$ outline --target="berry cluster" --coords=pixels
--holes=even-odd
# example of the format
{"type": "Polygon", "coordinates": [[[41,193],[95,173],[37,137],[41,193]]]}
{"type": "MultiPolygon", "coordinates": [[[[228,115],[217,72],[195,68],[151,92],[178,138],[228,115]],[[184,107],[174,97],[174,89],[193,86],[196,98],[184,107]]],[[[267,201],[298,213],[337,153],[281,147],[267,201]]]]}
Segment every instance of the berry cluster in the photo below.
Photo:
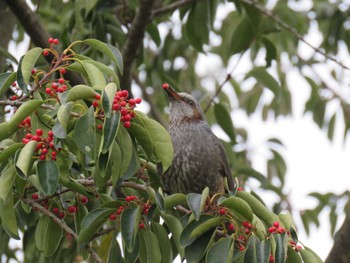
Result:
{"type": "MultiPolygon", "coordinates": [[[[57,82],[53,82],[47,85],[45,89],[45,91],[49,96],[53,97],[57,96],[57,93],[62,93],[68,89],[68,86],[65,84],[66,80],[62,77],[58,79],[57,82]]],[[[65,70],[65,68],[63,68],[59,71],[61,71],[65,70]]]]}
{"type": "Polygon", "coordinates": [[[285,232],[285,229],[282,227],[280,225],[278,221],[275,221],[272,226],[268,228],[268,232],[272,234],[276,234],[275,233],[281,234],[285,232]]]}
{"type": "Polygon", "coordinates": [[[136,104],[140,104],[143,100],[141,98],[131,99],[133,98],[128,99],[126,98],[130,95],[129,94],[127,90],[123,90],[121,91],[117,91],[115,94],[112,106],[112,110],[116,111],[120,111],[121,115],[121,121],[123,122],[123,126],[126,128],[130,128],[131,126],[131,120],[135,115],[134,111],[132,110],[135,108],[136,104]]]}
{"type": "MultiPolygon", "coordinates": [[[[55,39],[50,37],[48,40],[49,44],[50,44],[50,48],[54,47],[52,46],[54,45],[58,45],[59,43],[59,41],[56,37],[55,39]]],[[[48,49],[45,49],[42,54],[45,56],[48,56],[50,52],[48,49]]]]}
{"type": "Polygon", "coordinates": [[[27,117],[17,126],[22,127],[28,130],[31,128],[31,117],[29,116],[27,117]]]}
{"type": "Polygon", "coordinates": [[[58,153],[53,142],[54,138],[53,132],[50,130],[48,133],[46,139],[43,135],[43,130],[41,129],[37,129],[35,133],[36,134],[27,133],[23,139],[22,140],[23,143],[26,144],[31,141],[36,141],[38,142],[35,150],[38,154],[39,158],[39,160],[46,160],[49,153],[51,152],[51,160],[56,160],[57,154],[58,153]]]}

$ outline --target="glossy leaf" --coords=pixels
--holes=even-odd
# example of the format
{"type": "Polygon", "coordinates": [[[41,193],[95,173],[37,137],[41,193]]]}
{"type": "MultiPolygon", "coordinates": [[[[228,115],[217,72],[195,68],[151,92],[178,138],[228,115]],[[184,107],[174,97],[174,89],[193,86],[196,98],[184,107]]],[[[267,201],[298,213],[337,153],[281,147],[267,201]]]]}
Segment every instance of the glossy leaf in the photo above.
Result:
{"type": "Polygon", "coordinates": [[[89,156],[93,159],[95,154],[96,135],[95,132],[95,124],[94,109],[95,108],[91,107],[89,109],[83,116],[78,119],[75,125],[74,130],[74,138],[77,145],[80,150],[84,153],[89,156]]]}
{"type": "Polygon", "coordinates": [[[187,198],[187,202],[190,208],[194,215],[196,220],[198,221],[202,212],[204,204],[208,197],[209,193],[209,189],[207,186],[203,191],[203,193],[201,194],[193,193],[189,193],[186,198],[187,198]]]}
{"type": "Polygon", "coordinates": [[[277,98],[279,97],[280,91],[280,86],[278,82],[267,72],[266,68],[262,67],[254,67],[246,76],[246,78],[253,77],[255,78],[258,83],[266,87],[272,91],[277,98]]]}
{"type": "Polygon", "coordinates": [[[288,258],[288,262],[293,263],[301,263],[303,262],[299,253],[297,252],[292,248],[288,246],[287,254],[288,258]]]}
{"type": "Polygon", "coordinates": [[[1,170],[0,183],[0,199],[1,199],[5,202],[10,195],[12,191],[12,187],[16,178],[16,176],[14,166],[10,165],[6,170],[2,171],[1,170]]]}
{"type": "Polygon", "coordinates": [[[105,117],[105,119],[103,127],[101,143],[101,147],[100,152],[104,154],[109,150],[112,144],[112,143],[116,137],[120,121],[120,112],[113,112],[110,117],[105,117]]]}
{"type": "Polygon", "coordinates": [[[12,144],[5,146],[5,145],[0,147],[4,150],[0,151],[0,163],[1,163],[8,160],[10,158],[14,156],[15,152],[19,149],[23,148],[24,146],[24,144],[22,143],[12,143],[12,144]]]}
{"type": "Polygon", "coordinates": [[[140,208],[138,207],[136,208],[129,208],[125,210],[124,211],[121,216],[121,231],[123,240],[125,243],[126,249],[130,252],[132,251],[135,241],[137,234],[139,222],[141,214],[140,208]]]}
{"type": "Polygon", "coordinates": [[[123,72],[123,60],[120,51],[110,44],[104,43],[96,39],[87,39],[82,42],[86,44],[87,44],[93,48],[108,56],[115,65],[119,71],[120,74],[124,73],[123,72]]]}
{"type": "Polygon", "coordinates": [[[105,222],[109,216],[111,214],[115,213],[115,208],[99,208],[92,211],[84,217],[84,218],[81,223],[81,228],[80,232],[78,236],[78,244],[80,248],[84,248],[90,241],[96,233],[98,230],[105,222]]]}
{"type": "Polygon", "coordinates": [[[205,233],[188,246],[185,249],[185,254],[187,262],[192,263],[199,262],[203,257],[205,253],[212,243],[215,236],[215,230],[213,229],[205,233]]]}
{"type": "MultiPolygon", "coordinates": [[[[315,260],[314,262],[317,263],[323,263],[322,259],[317,255],[314,251],[307,247],[304,247],[304,250],[303,249],[300,251],[300,255],[301,254],[303,259],[304,259],[302,253],[305,254],[307,253],[303,252],[302,251],[306,251],[314,256],[315,260]]],[[[306,261],[305,263],[307,263],[306,261]]]]}
{"type": "Polygon", "coordinates": [[[27,86],[29,82],[29,80],[31,76],[31,71],[34,67],[37,60],[41,54],[43,49],[39,47],[35,47],[27,52],[20,60],[17,75],[17,83],[26,94],[28,91],[27,86]]]}
{"type": "Polygon", "coordinates": [[[268,263],[269,261],[270,252],[271,248],[271,240],[260,241],[255,235],[251,235],[249,239],[249,243],[245,254],[245,262],[249,262],[254,263],[254,262],[259,263],[268,263]]]}
{"type": "Polygon", "coordinates": [[[58,224],[53,221],[50,217],[44,215],[42,216],[41,216],[36,226],[35,235],[35,240],[37,249],[43,252],[44,256],[48,257],[53,255],[57,249],[61,241],[63,233],[63,231],[58,224]]]}
{"type": "Polygon", "coordinates": [[[288,248],[287,241],[288,243],[287,237],[285,232],[281,234],[274,234],[273,237],[275,241],[276,245],[275,256],[275,262],[285,262],[287,254],[287,246],[288,248]]]}
{"type": "Polygon", "coordinates": [[[137,123],[135,123],[133,122],[131,126],[128,130],[138,142],[146,153],[148,157],[150,157],[151,159],[154,149],[154,148],[151,137],[149,133],[144,127],[137,123]]]}
{"type": "Polygon", "coordinates": [[[19,240],[20,238],[18,230],[17,222],[16,218],[14,205],[13,200],[12,191],[10,191],[10,193],[5,201],[4,200],[0,198],[0,223],[2,220],[2,226],[8,235],[10,237],[14,239],[19,240]]]}
{"type": "Polygon", "coordinates": [[[68,93],[67,97],[66,102],[74,101],[82,99],[94,99],[94,98],[96,94],[95,90],[91,87],[81,84],[80,84],[71,88],[68,93]]]}
{"type": "Polygon", "coordinates": [[[230,47],[231,55],[242,52],[248,49],[252,42],[253,42],[255,35],[255,31],[250,22],[249,18],[247,17],[243,17],[236,28],[234,30],[231,38],[230,47]]]}
{"type": "Polygon", "coordinates": [[[224,131],[230,138],[232,143],[235,144],[236,144],[236,136],[232,120],[229,112],[226,108],[225,106],[220,103],[218,103],[214,105],[214,109],[215,117],[217,121],[220,126],[224,131]]]}
{"type": "Polygon", "coordinates": [[[230,249],[234,241],[231,237],[226,237],[228,238],[222,238],[216,242],[209,248],[207,253],[206,256],[206,263],[228,263],[232,262],[233,250],[230,249]]]}
{"type": "Polygon", "coordinates": [[[151,225],[153,233],[154,232],[158,239],[162,257],[162,261],[160,262],[165,263],[172,262],[173,258],[173,256],[170,239],[169,240],[168,234],[164,227],[158,223],[153,221],[152,221],[151,225]]]}
{"type": "MultiPolygon", "coordinates": [[[[70,113],[74,105],[74,103],[73,102],[69,102],[65,104],[63,104],[61,105],[58,110],[57,114],[57,118],[60,124],[64,130],[66,132],[67,132],[67,128],[70,117],[70,113]]],[[[56,133],[55,135],[57,136],[56,133]]]]}
{"type": "Polygon", "coordinates": [[[152,232],[148,230],[144,229],[143,229],[139,231],[140,244],[140,248],[139,257],[141,263],[146,263],[161,262],[161,252],[157,236],[152,232]]]}
{"type": "Polygon", "coordinates": [[[44,192],[46,195],[50,195],[54,194],[57,188],[59,179],[59,170],[56,161],[50,160],[47,160],[43,161],[39,161],[36,168],[37,170],[37,175],[38,175],[41,188],[44,192]]]}
{"type": "Polygon", "coordinates": [[[186,204],[186,202],[187,198],[185,194],[180,193],[176,193],[165,197],[164,201],[165,201],[166,210],[167,209],[172,209],[176,206],[178,205],[182,205],[186,204]]]}
{"type": "Polygon", "coordinates": [[[33,156],[36,148],[37,142],[32,140],[25,145],[22,150],[18,150],[20,151],[15,165],[17,174],[21,177],[24,178],[28,176],[32,167],[33,163],[33,156]]]}
{"type": "Polygon", "coordinates": [[[235,217],[236,215],[238,219],[242,221],[246,221],[252,222],[253,218],[253,214],[252,210],[248,204],[247,202],[240,198],[236,197],[231,197],[227,199],[226,199],[221,202],[219,202],[220,205],[229,208],[233,213],[235,217]]]}
{"type": "Polygon", "coordinates": [[[16,80],[16,72],[11,73],[5,72],[0,74],[0,96],[6,92],[14,81],[16,80]]]}
{"type": "Polygon", "coordinates": [[[118,89],[116,84],[112,82],[110,83],[108,83],[105,87],[102,94],[102,107],[105,113],[105,116],[109,118],[111,114],[112,110],[111,109],[112,107],[115,94],[116,93],[118,89]]]}
{"type": "Polygon", "coordinates": [[[83,61],[81,61],[82,64],[88,76],[90,82],[93,89],[98,90],[103,90],[103,89],[106,85],[106,80],[104,74],[94,65],[90,63],[86,63],[83,61]]]}
{"type": "Polygon", "coordinates": [[[184,249],[182,245],[180,243],[180,238],[183,228],[183,227],[179,219],[170,214],[166,214],[168,213],[164,214],[163,213],[162,218],[163,218],[165,223],[170,230],[172,234],[172,237],[171,237],[175,244],[177,250],[182,258],[184,257],[184,249]]]}
{"type": "Polygon", "coordinates": [[[42,105],[43,101],[33,99],[35,100],[31,100],[27,101],[20,106],[11,118],[9,122],[8,123],[8,129],[10,133],[11,134],[17,130],[20,123],[35,110],[42,105]]]}

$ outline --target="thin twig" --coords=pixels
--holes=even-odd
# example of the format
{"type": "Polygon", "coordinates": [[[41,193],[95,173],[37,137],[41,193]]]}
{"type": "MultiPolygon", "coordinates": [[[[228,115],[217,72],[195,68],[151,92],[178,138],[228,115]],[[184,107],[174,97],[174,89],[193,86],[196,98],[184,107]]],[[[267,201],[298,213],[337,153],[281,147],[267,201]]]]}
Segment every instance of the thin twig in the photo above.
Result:
{"type": "Polygon", "coordinates": [[[226,78],[220,85],[216,91],[216,93],[212,96],[205,109],[204,108],[204,112],[207,112],[210,107],[211,107],[212,103],[217,96],[219,95],[222,90],[223,86],[232,78],[231,74],[227,74],[226,78]]]}
{"type": "Polygon", "coordinates": [[[196,0],[180,0],[173,3],[163,7],[156,9],[152,12],[151,19],[152,19],[155,17],[160,16],[167,13],[172,12],[179,8],[191,3],[198,1],[196,0]]]}
{"type": "MultiPolygon", "coordinates": [[[[76,240],[78,239],[78,235],[68,226],[66,225],[64,221],[60,219],[54,214],[50,211],[36,202],[35,200],[31,199],[22,199],[22,201],[36,208],[45,215],[52,219],[59,227],[67,233],[69,234],[76,240]]],[[[102,263],[103,263],[103,261],[93,249],[88,245],[86,248],[89,254],[94,258],[95,262],[102,263]]]]}
{"type": "Polygon", "coordinates": [[[321,54],[323,56],[327,59],[334,62],[340,66],[345,69],[350,70],[350,67],[347,66],[342,63],[337,59],[327,54],[319,48],[312,45],[312,44],[305,40],[305,39],[297,30],[286,23],[278,17],[275,15],[271,13],[263,7],[258,4],[257,2],[249,0],[240,0],[240,1],[245,3],[254,7],[262,13],[273,20],[283,28],[292,34],[296,38],[304,43],[312,49],[317,53],[321,54]]]}

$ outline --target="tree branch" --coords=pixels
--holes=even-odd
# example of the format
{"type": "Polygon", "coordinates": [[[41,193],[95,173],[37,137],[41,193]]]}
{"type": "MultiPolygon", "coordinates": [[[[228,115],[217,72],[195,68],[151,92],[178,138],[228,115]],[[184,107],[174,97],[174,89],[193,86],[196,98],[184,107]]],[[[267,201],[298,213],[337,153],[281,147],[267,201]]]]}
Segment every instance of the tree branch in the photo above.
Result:
{"type": "Polygon", "coordinates": [[[138,10],[132,23],[128,35],[126,42],[123,48],[123,54],[124,66],[123,75],[121,78],[121,84],[122,88],[127,90],[131,93],[132,69],[134,60],[135,60],[139,52],[141,46],[143,42],[144,36],[145,31],[148,24],[151,21],[152,9],[155,0],[140,0],[140,4],[138,10]]]}
{"type": "Polygon", "coordinates": [[[154,17],[160,16],[167,13],[172,12],[179,8],[191,3],[198,1],[196,0],[180,0],[178,1],[163,7],[156,9],[152,12],[152,17],[151,15],[152,20],[154,17]]]}
{"type": "Polygon", "coordinates": [[[333,262],[342,263],[348,263],[350,258],[350,249],[349,251],[350,243],[350,214],[348,214],[345,219],[343,224],[339,230],[336,234],[334,240],[334,244],[326,260],[325,259],[325,263],[335,263],[333,262]]]}
{"type": "Polygon", "coordinates": [[[260,6],[257,2],[249,0],[239,0],[251,6],[252,6],[268,17],[275,21],[276,23],[289,32],[296,38],[304,43],[316,52],[320,54],[327,59],[334,62],[344,69],[346,69],[350,70],[350,67],[347,66],[342,63],[337,59],[327,54],[319,48],[316,47],[311,44],[307,41],[305,39],[296,29],[290,26],[275,15],[271,13],[263,7],[260,6]]]}
{"type": "MultiPolygon", "coordinates": [[[[44,48],[49,48],[48,37],[49,39],[50,35],[45,29],[39,20],[37,15],[30,7],[25,0],[4,0],[18,19],[28,35],[29,35],[32,41],[36,46],[44,48]]],[[[67,70],[66,77],[70,82],[73,86],[77,84],[84,83],[84,81],[81,76],[74,72],[68,71],[67,70]]],[[[46,57],[46,59],[50,64],[54,57],[50,55],[46,57]]]]}
{"type": "MultiPolygon", "coordinates": [[[[54,214],[50,211],[36,202],[35,200],[31,199],[22,199],[22,201],[36,208],[45,215],[52,219],[59,227],[67,233],[71,235],[76,240],[78,239],[78,235],[68,226],[66,225],[64,221],[60,219],[54,214]]],[[[86,246],[86,248],[90,255],[94,258],[95,262],[102,263],[103,263],[103,261],[98,255],[90,246],[86,246]]]]}

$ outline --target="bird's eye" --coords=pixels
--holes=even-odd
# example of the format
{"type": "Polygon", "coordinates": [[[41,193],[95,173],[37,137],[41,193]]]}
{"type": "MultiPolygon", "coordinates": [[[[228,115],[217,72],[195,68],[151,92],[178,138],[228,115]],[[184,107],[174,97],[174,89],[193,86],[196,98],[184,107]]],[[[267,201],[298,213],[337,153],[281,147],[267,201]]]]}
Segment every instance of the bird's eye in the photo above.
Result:
{"type": "Polygon", "coordinates": [[[188,103],[191,107],[195,107],[195,102],[191,100],[189,100],[188,103]]]}

